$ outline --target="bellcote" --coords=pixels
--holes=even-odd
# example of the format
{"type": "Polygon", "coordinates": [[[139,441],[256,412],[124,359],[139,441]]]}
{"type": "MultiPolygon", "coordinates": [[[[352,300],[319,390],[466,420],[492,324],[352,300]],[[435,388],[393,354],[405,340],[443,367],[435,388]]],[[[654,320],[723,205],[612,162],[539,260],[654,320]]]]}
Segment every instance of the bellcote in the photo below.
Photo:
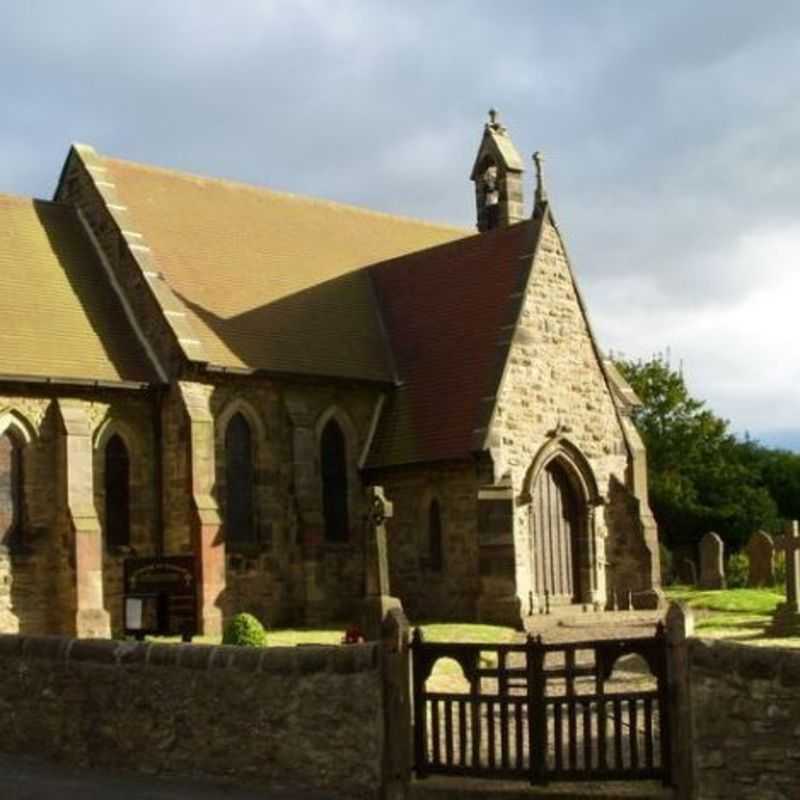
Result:
{"type": "Polygon", "coordinates": [[[524,219],[522,174],[524,169],[522,160],[505,127],[499,121],[496,109],[491,109],[471,175],[475,188],[478,231],[483,232],[498,227],[506,227],[524,219]]]}

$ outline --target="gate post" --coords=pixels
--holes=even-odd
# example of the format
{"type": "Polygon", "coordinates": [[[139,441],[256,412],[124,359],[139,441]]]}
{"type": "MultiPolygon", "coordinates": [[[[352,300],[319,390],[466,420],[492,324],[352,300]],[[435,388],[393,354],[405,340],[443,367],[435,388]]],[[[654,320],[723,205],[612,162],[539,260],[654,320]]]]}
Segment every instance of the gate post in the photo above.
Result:
{"type": "Polygon", "coordinates": [[[547,715],[545,702],[546,680],[544,671],[545,651],[540,634],[535,639],[529,634],[526,641],[526,657],[528,704],[528,727],[530,784],[546,783],[546,760],[548,744],[547,737],[547,715]],[[537,741],[537,731],[540,737],[537,741]]]}
{"type": "Polygon", "coordinates": [[[423,638],[421,629],[417,627],[413,630],[412,643],[413,705],[414,757],[414,769],[418,779],[427,777],[426,764],[426,734],[427,730],[426,709],[426,702],[424,696],[424,689],[426,678],[422,652],[423,638]]]}
{"type": "Polygon", "coordinates": [[[383,800],[404,800],[410,779],[411,763],[411,728],[409,642],[410,626],[402,608],[392,608],[387,613],[382,626],[382,669],[384,712],[383,800]]]}
{"type": "Polygon", "coordinates": [[[677,791],[677,800],[691,800],[693,788],[692,729],[689,640],[694,632],[694,620],[690,607],[677,603],[671,603],[665,617],[667,646],[667,675],[670,749],[668,769],[671,780],[677,791]]]}

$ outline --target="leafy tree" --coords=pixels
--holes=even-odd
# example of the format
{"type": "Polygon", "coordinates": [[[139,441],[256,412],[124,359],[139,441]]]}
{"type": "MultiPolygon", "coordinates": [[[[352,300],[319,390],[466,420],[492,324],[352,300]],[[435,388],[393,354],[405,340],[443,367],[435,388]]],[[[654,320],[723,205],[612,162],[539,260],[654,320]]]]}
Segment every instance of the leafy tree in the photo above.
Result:
{"type": "Polygon", "coordinates": [[[694,545],[705,532],[715,529],[733,549],[738,549],[757,528],[775,529],[778,524],[778,508],[764,482],[762,462],[747,443],[740,442],[729,431],[727,422],[705,407],[705,403],[691,396],[680,372],[676,371],[660,356],[645,362],[618,360],[615,364],[642,401],[642,407],[635,412],[634,421],[647,447],[651,504],[665,542],[670,548],[694,545]]]}

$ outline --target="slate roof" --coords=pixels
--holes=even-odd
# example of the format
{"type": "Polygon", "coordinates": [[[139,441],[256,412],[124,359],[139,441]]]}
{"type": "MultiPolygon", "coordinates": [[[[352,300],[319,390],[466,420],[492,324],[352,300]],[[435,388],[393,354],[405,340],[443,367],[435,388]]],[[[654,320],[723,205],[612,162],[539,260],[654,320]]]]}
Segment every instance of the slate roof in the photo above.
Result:
{"type": "Polygon", "coordinates": [[[106,171],[103,179],[114,185],[116,193],[166,281],[187,309],[189,324],[211,364],[228,367],[384,381],[394,380],[392,364],[365,266],[466,236],[466,231],[217,179],[210,179],[98,155],[106,171]]]}
{"type": "Polygon", "coordinates": [[[75,209],[66,205],[0,194],[0,362],[0,376],[24,376],[70,381],[147,382],[157,379],[131,328],[75,209]]]}
{"type": "Polygon", "coordinates": [[[390,396],[376,434],[368,467],[464,458],[484,445],[481,429],[486,425],[493,406],[518,309],[530,271],[540,220],[528,220],[504,229],[499,229],[371,267],[371,271],[402,385],[390,396]]]}

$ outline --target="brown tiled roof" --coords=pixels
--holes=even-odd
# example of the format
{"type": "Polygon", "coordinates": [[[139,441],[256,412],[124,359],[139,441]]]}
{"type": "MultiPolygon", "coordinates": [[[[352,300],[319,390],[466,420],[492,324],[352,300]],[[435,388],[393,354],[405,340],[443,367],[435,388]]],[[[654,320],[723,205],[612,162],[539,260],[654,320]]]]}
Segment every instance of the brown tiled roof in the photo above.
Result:
{"type": "Polygon", "coordinates": [[[210,363],[228,367],[392,381],[391,361],[364,266],[466,236],[465,231],[215,179],[209,179],[110,158],[101,158],[108,177],[168,283],[187,308],[191,328],[201,342],[210,363]]]}
{"type": "Polygon", "coordinates": [[[0,320],[0,375],[23,375],[32,377],[108,381],[150,381],[156,378],[127,320],[75,210],[65,205],[0,194],[0,320]]]}
{"type": "Polygon", "coordinates": [[[513,323],[530,270],[538,221],[526,221],[504,229],[492,231],[371,267],[371,271],[402,384],[389,400],[377,430],[368,467],[463,458],[476,448],[475,433],[486,421],[498,385],[511,331],[502,329],[513,323]]]}

